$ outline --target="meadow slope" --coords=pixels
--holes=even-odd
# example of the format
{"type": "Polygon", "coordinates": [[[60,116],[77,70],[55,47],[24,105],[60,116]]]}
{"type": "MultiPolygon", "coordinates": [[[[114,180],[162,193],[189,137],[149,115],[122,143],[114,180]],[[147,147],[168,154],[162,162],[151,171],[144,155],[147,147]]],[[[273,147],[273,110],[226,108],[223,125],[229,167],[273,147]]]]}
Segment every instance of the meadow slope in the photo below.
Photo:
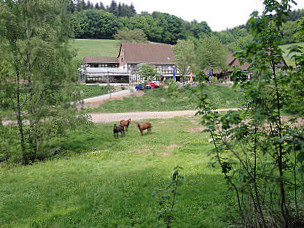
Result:
{"type": "Polygon", "coordinates": [[[199,117],[191,117],[175,118],[164,120],[145,120],[153,123],[152,135],[141,136],[132,122],[125,138],[114,139],[112,132],[113,124],[99,124],[90,126],[86,129],[79,129],[70,135],[58,145],[64,156],[29,166],[7,167],[1,166],[0,181],[0,226],[5,227],[162,227],[163,221],[157,219],[157,212],[160,208],[157,198],[152,195],[156,188],[166,189],[174,167],[178,165],[184,168],[180,174],[184,176],[183,184],[178,189],[179,194],[174,213],[175,219],[172,227],[225,227],[232,222],[233,208],[226,208],[232,197],[227,190],[224,179],[218,168],[212,168],[209,164],[211,157],[208,155],[212,146],[208,141],[207,135],[201,132],[202,128],[199,124],[199,117]]]}

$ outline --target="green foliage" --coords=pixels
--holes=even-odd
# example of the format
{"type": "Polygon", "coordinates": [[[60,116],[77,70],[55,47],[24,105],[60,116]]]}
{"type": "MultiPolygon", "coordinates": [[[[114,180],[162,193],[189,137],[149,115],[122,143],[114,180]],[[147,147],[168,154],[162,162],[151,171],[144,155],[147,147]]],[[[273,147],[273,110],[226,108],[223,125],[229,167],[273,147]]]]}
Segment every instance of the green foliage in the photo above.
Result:
{"type": "MultiPolygon", "coordinates": [[[[303,77],[303,51],[298,47],[292,48],[293,56],[296,60],[298,68],[279,69],[282,52],[279,46],[281,42],[280,30],[290,10],[290,4],[294,1],[285,1],[281,4],[276,1],[264,0],[265,8],[261,16],[254,12],[248,23],[253,40],[244,44],[236,54],[241,60],[250,63],[250,69],[253,74],[251,80],[239,69],[235,70],[234,75],[237,83],[240,87],[243,95],[243,109],[239,111],[230,111],[221,117],[218,112],[212,111],[214,106],[204,90],[203,77],[200,78],[200,95],[199,112],[202,116],[202,122],[210,134],[214,147],[212,151],[213,162],[219,164],[221,170],[229,185],[235,194],[242,226],[269,227],[289,227],[296,223],[300,226],[304,226],[302,219],[304,214],[303,203],[303,153],[299,151],[303,149],[303,126],[296,124],[294,117],[283,120],[282,109],[290,110],[296,106],[303,107],[303,83],[299,83],[303,77]]],[[[302,107],[294,110],[303,119],[302,107]]]]}
{"type": "Polygon", "coordinates": [[[217,78],[213,76],[213,77],[210,78],[211,83],[213,84],[217,84],[217,78]]]}
{"type": "Polygon", "coordinates": [[[209,69],[209,68],[213,69],[224,70],[227,68],[226,64],[226,60],[227,52],[225,48],[220,41],[216,36],[210,36],[200,40],[197,52],[198,58],[198,63],[201,69],[209,69]]]}
{"type": "Polygon", "coordinates": [[[296,45],[304,47],[304,43],[303,42],[301,43],[291,44],[281,45],[280,48],[281,48],[283,53],[283,57],[286,62],[287,65],[290,66],[295,66],[294,58],[293,60],[292,57],[289,53],[289,49],[294,45],[296,45]]]}
{"type": "Polygon", "coordinates": [[[295,35],[295,36],[297,40],[297,41],[302,42],[304,41],[304,37],[303,39],[304,35],[304,15],[302,18],[301,17],[297,23],[298,27],[298,30],[296,34],[295,35]]]}
{"type": "Polygon", "coordinates": [[[168,91],[168,95],[171,97],[177,97],[178,89],[179,84],[177,83],[175,79],[169,79],[169,85],[167,91],[168,91]]]}
{"type": "MultiPolygon", "coordinates": [[[[1,72],[1,83],[6,89],[5,96],[10,98],[9,107],[0,107],[0,109],[7,108],[14,111],[15,118],[18,126],[18,134],[13,136],[7,134],[1,139],[8,143],[12,136],[14,139],[19,138],[19,145],[14,146],[21,151],[23,164],[29,164],[33,162],[37,159],[39,154],[46,150],[45,145],[46,142],[57,135],[64,134],[64,130],[75,125],[78,120],[76,107],[69,101],[77,101],[79,97],[73,82],[78,79],[72,67],[72,55],[68,43],[68,39],[71,32],[70,28],[69,17],[67,14],[67,1],[40,1],[38,5],[36,1],[31,0],[29,1],[1,1],[0,14],[1,25],[0,44],[2,52],[0,58],[10,63],[9,71],[1,72]]],[[[1,106],[6,104],[0,102],[1,106]]]]}
{"type": "Polygon", "coordinates": [[[286,103],[286,110],[290,113],[297,115],[302,116],[304,115],[304,103],[303,99],[304,95],[304,89],[303,85],[304,77],[304,48],[300,46],[294,45],[289,48],[289,52],[291,56],[291,57],[294,61],[296,66],[298,66],[295,70],[291,70],[287,78],[282,78],[283,83],[287,84],[288,86],[287,94],[286,95],[288,100],[286,103]]]}
{"type": "Polygon", "coordinates": [[[139,74],[143,81],[144,80],[146,83],[152,80],[157,80],[159,77],[160,76],[156,69],[154,65],[146,63],[139,65],[139,74]]]}
{"type": "Polygon", "coordinates": [[[283,38],[282,41],[284,44],[295,43],[297,41],[296,38],[295,34],[296,34],[298,30],[298,26],[296,22],[292,21],[288,21],[282,25],[282,31],[283,35],[282,33],[283,38]]]}
{"type": "Polygon", "coordinates": [[[101,39],[101,38],[105,39],[109,39],[113,38],[114,34],[116,34],[120,27],[119,21],[117,17],[110,13],[102,10],[84,10],[86,11],[75,12],[72,17],[71,22],[73,27],[75,38],[86,38],[101,39]]]}
{"type": "Polygon", "coordinates": [[[205,21],[200,22],[200,23],[195,20],[194,20],[190,22],[190,30],[194,38],[198,39],[202,39],[211,35],[212,30],[211,29],[205,21]]]}
{"type": "Polygon", "coordinates": [[[175,62],[177,63],[177,67],[178,71],[182,78],[185,78],[185,76],[190,74],[191,71],[194,72],[196,71],[196,63],[197,63],[194,43],[190,40],[178,40],[177,44],[172,48],[174,52],[175,56],[175,62]]]}
{"type": "MultiPolygon", "coordinates": [[[[120,30],[132,30],[139,29],[144,32],[149,41],[163,43],[176,44],[179,39],[184,39],[189,36],[192,37],[203,37],[211,34],[211,30],[205,21],[200,23],[194,21],[189,23],[176,16],[165,13],[155,12],[151,14],[133,15],[130,14],[130,10],[121,13],[128,15],[124,16],[119,14],[119,8],[113,7],[113,10],[106,9],[107,11],[95,9],[89,9],[78,11],[80,12],[74,11],[72,18],[72,22],[75,38],[90,38],[107,39],[111,38],[120,30]]],[[[123,10],[124,3],[120,7],[123,10]]]]}
{"type": "Polygon", "coordinates": [[[95,97],[101,95],[107,94],[108,93],[108,89],[107,86],[91,85],[87,85],[83,84],[85,85],[77,85],[76,89],[77,88],[80,92],[80,95],[81,93],[83,99],[88,98],[95,97]]]}
{"type": "Polygon", "coordinates": [[[175,219],[172,212],[176,211],[175,206],[176,205],[178,192],[177,193],[178,188],[184,183],[180,180],[184,178],[184,177],[180,175],[180,172],[183,168],[177,165],[174,169],[174,173],[173,173],[171,182],[170,182],[165,190],[158,188],[152,193],[152,196],[157,196],[158,198],[159,209],[158,214],[158,219],[163,219],[165,224],[167,228],[171,227],[171,225],[175,219]]]}
{"type": "Polygon", "coordinates": [[[136,43],[145,43],[147,42],[147,38],[145,34],[142,30],[138,29],[128,30],[130,29],[121,29],[123,30],[119,30],[114,36],[114,37],[116,40],[120,40],[121,42],[136,43]]]}

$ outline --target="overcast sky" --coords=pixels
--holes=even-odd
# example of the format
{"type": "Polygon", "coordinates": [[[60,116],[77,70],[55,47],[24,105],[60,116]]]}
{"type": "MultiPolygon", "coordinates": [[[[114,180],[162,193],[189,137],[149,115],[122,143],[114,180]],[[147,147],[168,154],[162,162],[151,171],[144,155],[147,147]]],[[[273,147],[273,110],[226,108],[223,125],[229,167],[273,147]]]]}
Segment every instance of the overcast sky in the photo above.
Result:
{"type": "MultiPolygon", "coordinates": [[[[189,21],[196,20],[199,22],[206,21],[213,31],[220,31],[240,25],[245,24],[249,18],[250,14],[255,10],[262,11],[263,7],[263,0],[116,0],[117,4],[120,2],[130,5],[132,2],[138,14],[144,11],[151,13],[157,11],[174,15],[180,17],[184,20],[189,21]]],[[[295,0],[299,5],[293,9],[304,9],[304,0],[295,0]]],[[[94,3],[102,1],[101,2],[106,6],[110,5],[111,0],[89,0],[94,3]]]]}

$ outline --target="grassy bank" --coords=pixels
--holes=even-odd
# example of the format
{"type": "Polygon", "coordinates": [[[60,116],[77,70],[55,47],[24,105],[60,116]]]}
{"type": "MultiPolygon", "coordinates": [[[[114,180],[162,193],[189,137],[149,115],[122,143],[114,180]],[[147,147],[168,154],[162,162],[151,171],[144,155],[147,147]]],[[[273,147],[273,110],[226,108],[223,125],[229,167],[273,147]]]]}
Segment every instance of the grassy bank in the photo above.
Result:
{"type": "Polygon", "coordinates": [[[106,94],[108,93],[108,87],[106,86],[93,85],[89,85],[81,84],[82,85],[77,85],[77,89],[79,90],[82,95],[83,99],[88,98],[94,97],[106,94]]]}
{"type": "MultiPolygon", "coordinates": [[[[175,96],[170,96],[166,88],[161,87],[157,89],[147,90],[144,96],[140,97],[133,96],[125,98],[122,100],[114,100],[108,101],[102,104],[99,108],[85,110],[88,112],[98,112],[109,113],[122,112],[145,111],[163,111],[186,110],[193,110],[197,108],[198,98],[195,92],[188,88],[179,89],[175,96]]],[[[210,102],[211,102],[218,108],[234,108],[238,107],[238,101],[240,98],[238,90],[232,88],[228,86],[216,85],[207,85],[206,88],[206,92],[210,98],[210,102]]],[[[193,87],[192,90],[196,90],[193,87]]]]}
{"type": "Polygon", "coordinates": [[[227,191],[223,177],[218,170],[208,166],[208,152],[212,146],[208,142],[207,135],[201,132],[198,118],[178,118],[166,120],[151,120],[153,125],[152,134],[141,137],[133,122],[125,138],[113,139],[112,124],[105,124],[93,126],[89,129],[71,133],[60,145],[61,149],[69,158],[60,158],[26,167],[5,168],[1,166],[0,203],[0,226],[5,227],[165,227],[161,220],[156,219],[159,208],[157,200],[151,195],[155,188],[166,188],[169,182],[173,167],[179,165],[183,167],[184,184],[180,186],[173,227],[225,227],[229,221],[232,210],[224,207],[230,197],[227,191]]]}
{"type": "Polygon", "coordinates": [[[71,40],[71,45],[77,52],[77,54],[75,58],[78,62],[81,62],[84,57],[87,56],[100,56],[113,57],[117,57],[118,55],[120,45],[120,41],[116,40],[112,40],[94,39],[76,39],[72,41],[71,40]]]}

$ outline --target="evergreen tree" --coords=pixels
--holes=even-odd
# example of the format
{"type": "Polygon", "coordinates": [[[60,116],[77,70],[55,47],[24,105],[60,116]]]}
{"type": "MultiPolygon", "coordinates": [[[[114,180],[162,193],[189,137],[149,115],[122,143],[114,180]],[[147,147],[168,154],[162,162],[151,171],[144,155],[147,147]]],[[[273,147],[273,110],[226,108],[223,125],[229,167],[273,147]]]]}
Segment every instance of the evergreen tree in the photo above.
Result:
{"type": "Polygon", "coordinates": [[[117,4],[115,0],[112,0],[110,5],[107,9],[107,11],[115,15],[116,16],[118,16],[118,8],[117,4]]]}
{"type": "Polygon", "coordinates": [[[105,10],[105,8],[102,2],[100,2],[99,5],[99,9],[104,10],[105,10]]]}
{"type": "Polygon", "coordinates": [[[130,8],[134,16],[137,14],[137,13],[133,4],[134,3],[131,3],[130,8]]]}

